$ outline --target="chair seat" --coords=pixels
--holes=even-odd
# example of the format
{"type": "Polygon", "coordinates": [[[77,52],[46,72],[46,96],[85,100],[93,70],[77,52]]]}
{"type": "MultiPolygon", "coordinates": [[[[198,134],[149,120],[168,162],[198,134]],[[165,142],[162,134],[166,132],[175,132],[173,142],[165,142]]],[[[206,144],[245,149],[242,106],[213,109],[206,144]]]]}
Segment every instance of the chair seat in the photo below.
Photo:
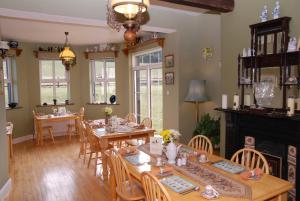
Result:
{"type": "Polygon", "coordinates": [[[41,128],[46,129],[53,129],[53,126],[44,126],[41,128]]]}
{"type": "Polygon", "coordinates": [[[67,124],[67,127],[75,127],[75,124],[67,124]]]}
{"type": "Polygon", "coordinates": [[[117,186],[116,188],[116,192],[121,199],[130,201],[131,200],[144,200],[145,198],[145,194],[141,185],[134,181],[132,187],[133,185],[133,189],[131,189],[129,183],[127,182],[125,182],[122,184],[124,188],[121,190],[125,189],[125,191],[121,191],[120,186],[117,186]]]}

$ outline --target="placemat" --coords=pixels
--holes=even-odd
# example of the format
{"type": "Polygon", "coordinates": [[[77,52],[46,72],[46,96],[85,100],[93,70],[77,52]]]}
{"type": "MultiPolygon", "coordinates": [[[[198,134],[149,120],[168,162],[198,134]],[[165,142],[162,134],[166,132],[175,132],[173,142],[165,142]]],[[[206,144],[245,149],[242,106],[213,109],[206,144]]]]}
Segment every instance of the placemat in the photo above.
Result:
{"type": "Polygon", "coordinates": [[[215,167],[223,170],[224,171],[231,173],[236,174],[243,172],[245,169],[245,168],[228,161],[222,160],[223,161],[216,162],[212,165],[215,167]]]}
{"type": "Polygon", "coordinates": [[[177,193],[181,193],[191,189],[194,189],[196,186],[190,182],[184,179],[179,176],[174,175],[172,176],[167,177],[160,179],[160,181],[161,183],[166,186],[172,190],[177,193]]]}
{"type": "Polygon", "coordinates": [[[148,156],[143,155],[139,154],[135,154],[137,155],[131,155],[124,157],[127,161],[136,166],[143,165],[145,163],[151,162],[150,161],[150,157],[148,156]]]}

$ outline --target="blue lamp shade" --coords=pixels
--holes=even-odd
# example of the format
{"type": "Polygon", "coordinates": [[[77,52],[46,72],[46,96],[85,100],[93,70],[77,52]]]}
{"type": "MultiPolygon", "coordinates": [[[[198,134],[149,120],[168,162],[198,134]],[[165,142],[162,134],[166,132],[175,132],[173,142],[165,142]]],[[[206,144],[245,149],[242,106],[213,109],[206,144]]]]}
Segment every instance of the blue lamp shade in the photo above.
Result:
{"type": "Polygon", "coordinates": [[[206,81],[204,80],[191,80],[189,86],[189,88],[188,93],[184,101],[187,102],[204,102],[208,100],[207,95],[206,97],[206,92],[205,85],[206,81]]]}

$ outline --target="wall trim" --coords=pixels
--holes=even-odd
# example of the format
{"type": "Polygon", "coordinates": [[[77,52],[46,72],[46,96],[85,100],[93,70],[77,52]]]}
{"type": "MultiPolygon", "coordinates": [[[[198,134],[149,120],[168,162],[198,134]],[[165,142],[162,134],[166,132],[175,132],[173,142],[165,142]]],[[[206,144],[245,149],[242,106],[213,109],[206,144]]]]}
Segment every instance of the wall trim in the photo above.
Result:
{"type": "Polygon", "coordinates": [[[7,196],[8,196],[11,189],[11,187],[12,183],[11,185],[12,182],[10,177],[0,190],[0,201],[4,201],[7,196]]]}
{"type": "Polygon", "coordinates": [[[33,139],[33,135],[32,134],[28,134],[30,135],[27,135],[16,138],[13,139],[13,144],[17,144],[25,141],[32,140],[33,139]]]}
{"type": "MultiPolygon", "coordinates": [[[[13,139],[13,144],[16,144],[21,143],[26,141],[31,140],[33,139],[33,135],[31,134],[29,134],[24,136],[18,137],[13,139]]],[[[67,135],[66,134],[66,132],[55,132],[57,133],[53,133],[54,137],[63,136],[67,135]]]]}

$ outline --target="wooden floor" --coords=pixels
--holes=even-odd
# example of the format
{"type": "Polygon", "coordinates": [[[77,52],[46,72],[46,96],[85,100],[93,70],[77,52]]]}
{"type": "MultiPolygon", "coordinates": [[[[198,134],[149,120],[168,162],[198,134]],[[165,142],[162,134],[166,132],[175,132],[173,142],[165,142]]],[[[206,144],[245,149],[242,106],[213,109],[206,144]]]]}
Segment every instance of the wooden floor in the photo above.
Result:
{"type": "Polygon", "coordinates": [[[14,145],[14,158],[11,164],[10,171],[10,175],[12,179],[12,190],[10,196],[6,201],[97,201],[108,201],[111,197],[107,185],[104,184],[100,178],[94,176],[94,167],[92,162],[89,170],[83,163],[83,159],[78,159],[79,143],[75,139],[71,142],[67,141],[63,136],[59,138],[55,138],[56,143],[54,146],[49,140],[42,146],[37,146],[31,141],[29,141],[14,145]]]}

